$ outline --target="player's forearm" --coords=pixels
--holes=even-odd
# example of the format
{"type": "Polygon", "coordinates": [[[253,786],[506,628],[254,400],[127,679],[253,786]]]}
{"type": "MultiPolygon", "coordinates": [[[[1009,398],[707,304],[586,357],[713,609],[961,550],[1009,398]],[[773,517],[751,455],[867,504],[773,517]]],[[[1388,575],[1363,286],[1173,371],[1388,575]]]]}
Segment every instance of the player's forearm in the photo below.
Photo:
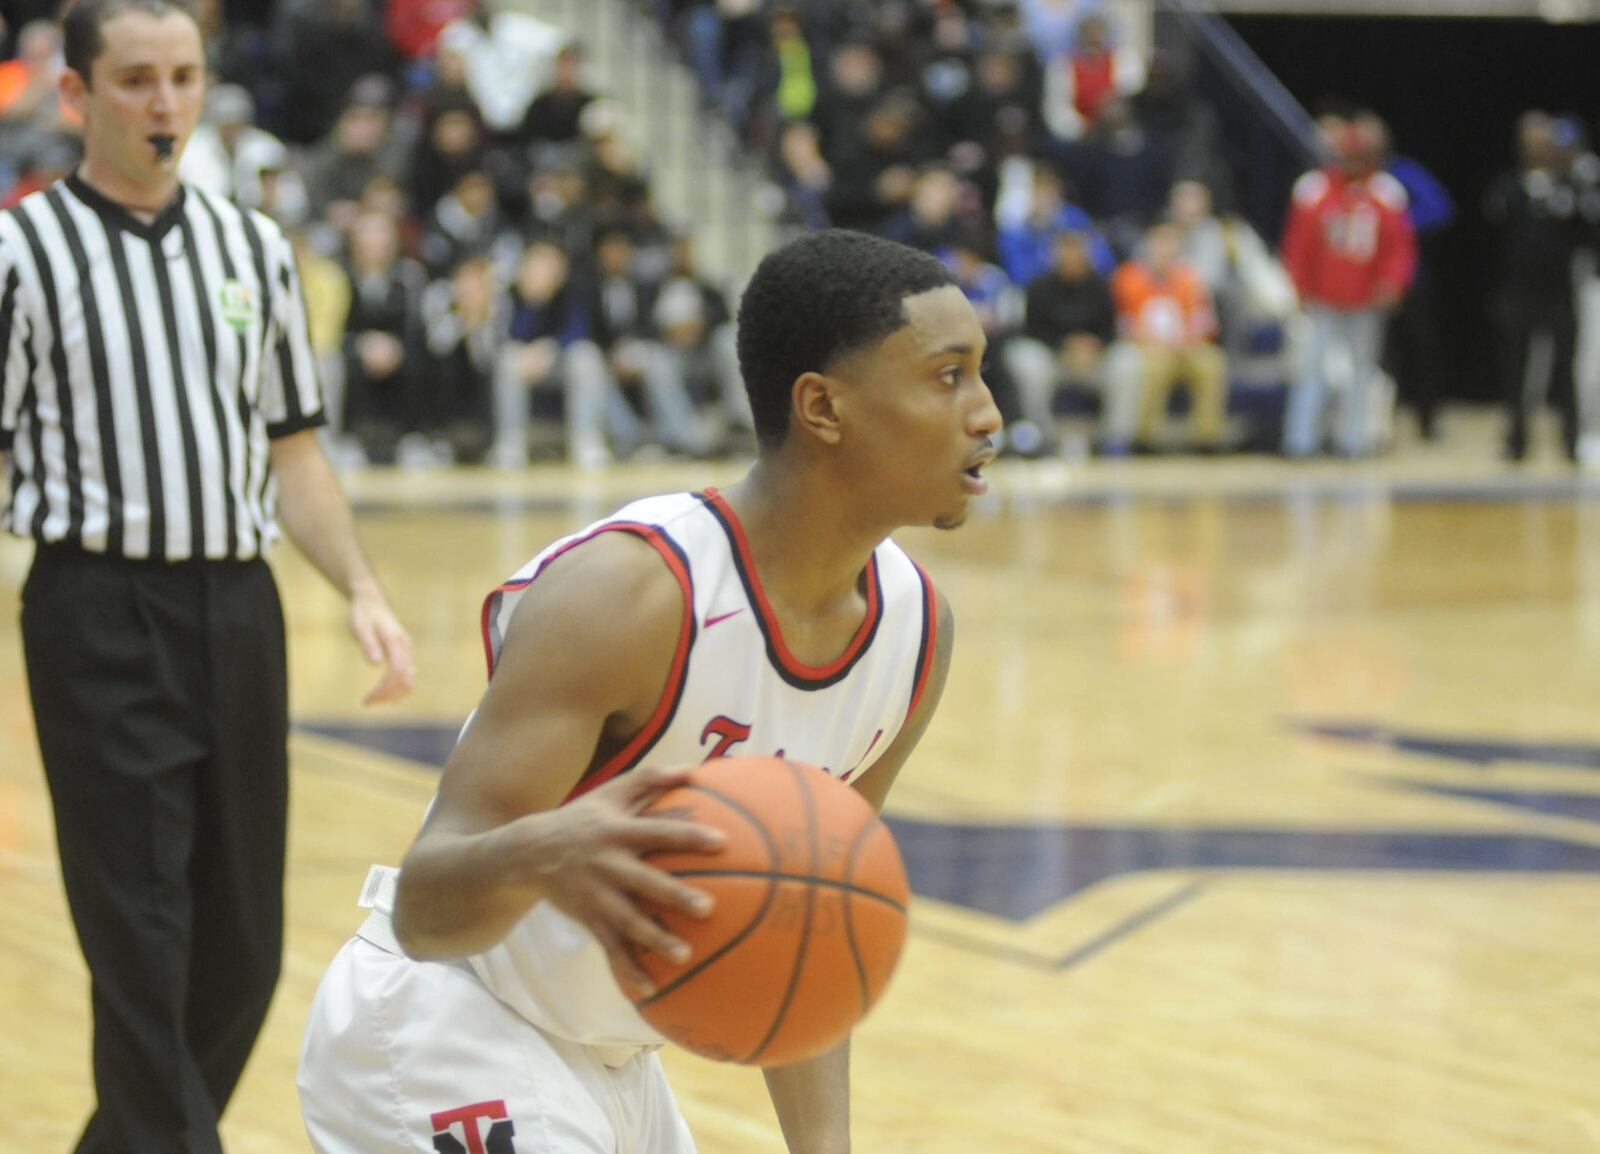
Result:
{"type": "Polygon", "coordinates": [[[790,1154],[850,1154],[848,1039],[833,1049],[809,1061],[765,1069],[766,1084],[790,1154]]]}
{"type": "Polygon", "coordinates": [[[481,952],[497,944],[544,893],[536,882],[537,870],[528,867],[528,859],[539,855],[538,844],[530,846],[524,818],[518,828],[502,827],[477,834],[426,833],[404,860],[397,887],[392,929],[407,955],[422,960],[449,960],[481,952]]]}

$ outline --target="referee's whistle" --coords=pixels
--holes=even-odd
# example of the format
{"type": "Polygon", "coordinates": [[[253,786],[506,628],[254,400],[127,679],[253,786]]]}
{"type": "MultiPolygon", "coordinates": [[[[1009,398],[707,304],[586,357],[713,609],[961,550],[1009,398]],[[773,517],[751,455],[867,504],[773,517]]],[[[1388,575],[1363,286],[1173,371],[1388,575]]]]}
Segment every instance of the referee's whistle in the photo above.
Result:
{"type": "Polygon", "coordinates": [[[154,134],[148,138],[154,149],[158,160],[165,161],[171,157],[175,142],[175,137],[168,134],[154,134]]]}

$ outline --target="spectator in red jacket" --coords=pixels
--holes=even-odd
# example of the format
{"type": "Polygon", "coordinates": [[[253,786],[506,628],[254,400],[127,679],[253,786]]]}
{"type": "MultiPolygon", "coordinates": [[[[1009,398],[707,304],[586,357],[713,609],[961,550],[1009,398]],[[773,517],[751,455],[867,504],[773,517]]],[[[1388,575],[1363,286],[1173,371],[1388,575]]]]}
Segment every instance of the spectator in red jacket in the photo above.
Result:
{"type": "Polygon", "coordinates": [[[1312,324],[1308,355],[1301,380],[1292,388],[1286,415],[1283,448],[1288,456],[1305,456],[1320,449],[1328,381],[1326,369],[1330,352],[1342,348],[1348,368],[1341,386],[1335,448],[1346,456],[1365,456],[1374,450],[1372,402],[1385,321],[1411,284],[1416,264],[1416,247],[1403,186],[1381,169],[1382,141],[1358,119],[1338,128],[1332,140],[1336,162],[1302,176],[1296,185],[1283,240],[1283,260],[1312,324]]]}

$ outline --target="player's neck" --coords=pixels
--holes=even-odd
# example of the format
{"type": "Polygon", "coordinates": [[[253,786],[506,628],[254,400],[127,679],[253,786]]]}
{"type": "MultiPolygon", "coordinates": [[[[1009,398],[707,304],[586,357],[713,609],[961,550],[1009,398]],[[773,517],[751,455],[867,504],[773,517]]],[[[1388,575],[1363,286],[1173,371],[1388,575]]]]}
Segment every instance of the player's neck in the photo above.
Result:
{"type": "Polygon", "coordinates": [[[766,591],[792,606],[829,606],[853,592],[872,553],[889,531],[852,523],[853,511],[845,500],[824,500],[797,471],[773,468],[768,463],[758,462],[748,475],[722,493],[739,518],[766,591]]]}

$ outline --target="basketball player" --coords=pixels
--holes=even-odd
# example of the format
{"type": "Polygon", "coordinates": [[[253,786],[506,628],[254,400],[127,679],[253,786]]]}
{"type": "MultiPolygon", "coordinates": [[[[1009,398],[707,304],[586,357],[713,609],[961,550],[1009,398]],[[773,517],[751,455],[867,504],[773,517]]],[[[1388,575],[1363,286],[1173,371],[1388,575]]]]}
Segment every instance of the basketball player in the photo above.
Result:
{"type": "MultiPolygon", "coordinates": [[[[663,849],[715,850],[720,835],[704,826],[636,814],[652,797],[684,780],[683,768],[720,755],[783,754],[828,768],[879,807],[934,711],[946,676],[953,632],[949,608],[889,534],[905,525],[959,526],[991,460],[1001,420],[979,370],[986,338],[974,310],[937,259],[867,235],[832,230],[808,235],[764,259],[742,299],[737,347],[761,449],[752,471],[728,490],[648,498],[545,550],[488,598],[483,619],[491,679],[446,768],[431,811],[393,886],[379,873],[368,888],[375,911],[326,974],[311,1013],[299,1081],[307,1128],[320,1154],[483,1151],[489,1154],[688,1154],[695,1148],[653,1052],[663,1040],[633,1011],[607,960],[637,994],[651,989],[629,950],[654,950],[683,961],[688,947],[640,910],[646,902],[704,915],[706,895],[642,862],[642,854],[663,849]]],[[[809,1154],[849,1150],[847,1044],[814,1060],[765,1072],[788,1149],[809,1154]]]]}

